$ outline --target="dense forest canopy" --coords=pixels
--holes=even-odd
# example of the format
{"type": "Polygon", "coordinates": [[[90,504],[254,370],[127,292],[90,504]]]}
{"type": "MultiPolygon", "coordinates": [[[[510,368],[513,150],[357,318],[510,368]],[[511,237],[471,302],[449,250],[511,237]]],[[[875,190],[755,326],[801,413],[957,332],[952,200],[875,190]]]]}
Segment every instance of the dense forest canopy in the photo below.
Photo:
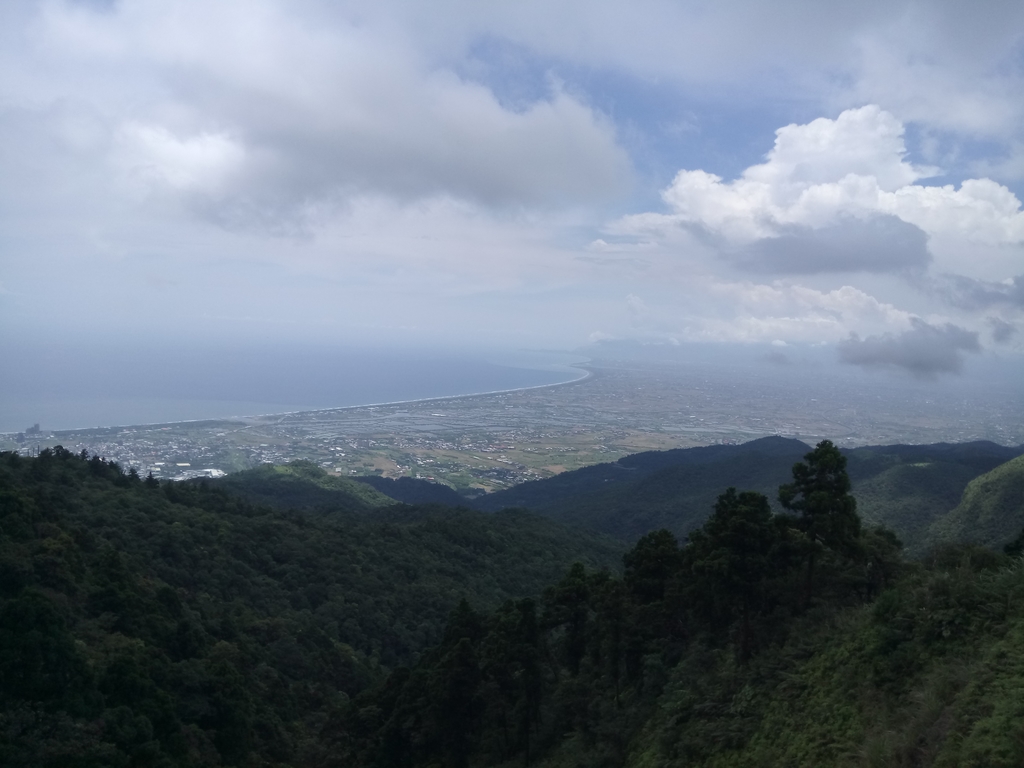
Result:
{"type": "MultiPolygon", "coordinates": [[[[385,506],[378,497],[333,484],[308,466],[253,475],[251,485],[157,483],[101,459],[56,449],[34,458],[0,454],[0,763],[15,766],[442,766],[937,765],[1010,766],[1024,764],[1024,730],[1018,709],[1024,693],[1024,577],[1018,536],[1003,552],[972,545],[934,547],[922,561],[907,560],[893,531],[861,520],[845,455],[825,440],[778,478],[775,493],[724,487],[685,541],[667,530],[651,530],[629,548],[520,510],[491,514],[441,507],[385,506]]],[[[971,486],[970,505],[1009,504],[1018,473],[1013,466],[971,486]]]]}

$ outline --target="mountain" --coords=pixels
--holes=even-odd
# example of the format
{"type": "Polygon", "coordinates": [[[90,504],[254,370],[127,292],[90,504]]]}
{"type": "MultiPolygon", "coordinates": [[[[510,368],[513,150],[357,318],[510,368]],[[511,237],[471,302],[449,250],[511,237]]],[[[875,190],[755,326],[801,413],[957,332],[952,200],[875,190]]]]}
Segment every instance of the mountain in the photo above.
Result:
{"type": "Polygon", "coordinates": [[[664,527],[680,537],[700,525],[710,512],[716,498],[727,487],[759,491],[774,499],[780,483],[788,480],[791,467],[809,451],[810,447],[798,440],[770,437],[738,445],[723,445],[636,454],[611,462],[564,473],[555,477],[528,483],[473,500],[477,508],[494,510],[510,504],[528,508],[565,524],[584,527],[627,540],[634,540],[651,531],[664,527]]]}
{"type": "MultiPolygon", "coordinates": [[[[705,521],[718,494],[726,487],[763,492],[774,504],[779,485],[787,481],[792,465],[811,449],[801,441],[771,436],[742,444],[642,453],[522,485],[472,500],[474,507],[491,511],[510,505],[528,508],[566,524],[585,527],[630,541],[663,527],[682,537],[705,521]]],[[[922,555],[928,544],[926,532],[931,524],[956,506],[970,481],[1024,452],[1024,446],[1012,448],[981,441],[961,444],[871,446],[844,450],[860,514],[868,524],[883,524],[895,531],[913,555],[922,555]]]]}
{"type": "Polygon", "coordinates": [[[208,484],[243,497],[251,502],[281,509],[322,509],[364,514],[395,504],[394,499],[363,483],[329,474],[312,462],[300,460],[283,465],[265,465],[231,474],[214,480],[192,481],[208,484]]]}
{"type": "Polygon", "coordinates": [[[509,599],[536,596],[575,561],[599,570],[618,567],[624,546],[599,536],[571,530],[523,510],[490,515],[468,510],[398,505],[359,483],[362,498],[350,497],[348,484],[328,482],[307,467],[241,473],[229,483],[179,483],[144,480],[112,463],[56,448],[31,459],[0,452],[0,766],[126,766],[310,764],[303,756],[331,711],[399,665],[414,663],[418,655],[441,640],[447,616],[463,597],[489,610],[509,599]],[[296,511],[254,504],[228,487],[282,504],[288,499],[313,499],[311,509],[296,511]],[[371,507],[384,498],[390,507],[371,507]]]}
{"type": "Polygon", "coordinates": [[[905,544],[910,555],[921,556],[933,540],[928,529],[957,505],[972,480],[1023,454],[1024,446],[1011,448],[984,441],[963,444],[899,445],[856,448],[845,452],[848,458],[848,470],[858,502],[858,510],[866,522],[885,525],[895,531],[905,544]]]}
{"type": "Polygon", "coordinates": [[[739,445],[716,445],[694,448],[644,452],[630,455],[613,462],[603,463],[559,474],[553,477],[521,484],[514,487],[476,498],[472,501],[474,508],[493,512],[506,507],[520,507],[538,510],[554,508],[588,494],[598,492],[607,493],[630,487],[660,471],[685,466],[710,464],[734,459],[752,454],[798,459],[811,448],[798,440],[775,437],[767,437],[739,445]]]}
{"type": "Polygon", "coordinates": [[[832,446],[821,446],[806,458],[811,469],[793,476],[801,501],[815,503],[815,516],[774,516],[758,495],[730,492],[718,496],[712,516],[682,546],[665,530],[647,534],[626,554],[621,578],[574,566],[537,601],[513,601],[486,615],[463,603],[451,616],[441,644],[422,655],[413,669],[395,671],[384,684],[366,690],[328,722],[321,733],[320,765],[425,768],[435,765],[660,768],[747,766],[960,766],[1008,768],[1024,764],[1020,702],[1024,692],[1024,560],[970,545],[950,548],[922,563],[904,563],[891,533],[849,524],[845,474],[832,446]],[[815,523],[820,534],[809,548],[808,528],[815,523]]]}
{"type": "Polygon", "coordinates": [[[947,514],[936,520],[928,529],[928,540],[933,543],[959,542],[968,541],[991,547],[1000,547],[1012,540],[1024,530],[1024,456],[1020,456],[972,480],[967,486],[958,505],[947,514]]]}
{"type": "Polygon", "coordinates": [[[442,484],[416,478],[402,477],[395,479],[376,476],[358,476],[351,479],[365,484],[394,500],[408,504],[440,504],[455,507],[468,505],[467,499],[456,491],[442,484]]]}
{"type": "MultiPolygon", "coordinates": [[[[573,529],[525,510],[480,511],[392,503],[363,486],[363,498],[310,464],[239,474],[231,482],[159,483],[101,459],[55,448],[32,458],[0,453],[0,766],[282,766],[418,768],[437,765],[648,766],[860,765],[1013,766],[1024,764],[1019,704],[1024,692],[1024,581],[1021,559],[971,545],[943,549],[922,563],[906,564],[892,535],[866,526],[831,526],[809,550],[805,519],[775,516],[756,494],[720,493],[683,546],[667,530],[644,534],[632,549],[582,527],[573,529]]],[[[773,441],[693,454],[666,465],[664,455],[645,455],[599,471],[643,473],[641,481],[609,482],[609,495],[638,521],[682,520],[671,504],[690,503],[722,479],[776,489],[810,449],[795,441],[773,441]]],[[[928,467],[973,467],[981,476],[966,484],[957,531],[1020,524],[1022,458],[981,474],[980,468],[999,458],[989,445],[876,448],[847,454],[864,487],[914,500],[939,479],[928,467]]],[[[557,499],[566,509],[579,497],[603,503],[604,486],[557,499]]]]}

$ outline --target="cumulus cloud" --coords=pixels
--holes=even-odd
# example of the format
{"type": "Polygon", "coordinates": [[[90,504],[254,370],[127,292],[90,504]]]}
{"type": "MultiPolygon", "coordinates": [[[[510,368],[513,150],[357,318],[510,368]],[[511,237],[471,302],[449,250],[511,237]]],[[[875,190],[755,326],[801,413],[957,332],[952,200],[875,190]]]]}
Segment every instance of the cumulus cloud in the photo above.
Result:
{"type": "Polygon", "coordinates": [[[646,315],[649,315],[649,310],[645,302],[638,296],[631,293],[626,298],[626,308],[632,325],[638,325],[642,323],[646,315]]]}
{"type": "Polygon", "coordinates": [[[1024,213],[1019,200],[1009,189],[988,179],[967,179],[959,185],[929,186],[914,183],[937,173],[935,168],[917,166],[907,161],[903,125],[893,115],[874,105],[843,111],[836,119],[820,118],[805,124],[781,127],[765,163],[749,167],[733,182],[702,170],[681,170],[662,196],[670,210],[668,214],[648,213],[624,218],[616,225],[619,231],[645,236],[679,227],[699,228],[720,241],[723,255],[744,267],[766,272],[901,271],[927,265],[926,238],[950,236],[988,245],[1014,245],[1024,242],[1024,213]]]}
{"type": "Polygon", "coordinates": [[[777,282],[770,284],[743,282],[713,282],[701,288],[706,300],[717,304],[714,310],[700,306],[701,315],[690,319],[686,331],[678,333],[682,337],[693,341],[762,342],[786,341],[806,343],[837,342],[854,333],[883,333],[893,329],[902,331],[911,327],[912,315],[892,305],[878,300],[860,289],[847,285],[826,292],[800,285],[777,282]]]}
{"type": "Polygon", "coordinates": [[[838,344],[839,357],[842,362],[867,368],[903,370],[918,378],[931,379],[940,374],[955,374],[962,370],[964,363],[963,353],[980,351],[978,334],[952,324],[932,325],[919,318],[911,318],[912,329],[899,334],[890,333],[862,338],[854,334],[838,344]]]}

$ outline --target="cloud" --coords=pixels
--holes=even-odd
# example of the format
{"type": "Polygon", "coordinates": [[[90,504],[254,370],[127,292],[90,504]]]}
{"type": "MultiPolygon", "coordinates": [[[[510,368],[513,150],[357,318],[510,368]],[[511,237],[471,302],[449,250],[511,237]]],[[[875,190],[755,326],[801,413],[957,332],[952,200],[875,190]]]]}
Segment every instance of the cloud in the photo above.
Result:
{"type": "Polygon", "coordinates": [[[118,159],[127,175],[142,183],[168,187],[174,190],[217,194],[241,168],[245,161],[245,151],[226,134],[204,133],[181,139],[163,127],[133,123],[129,123],[123,126],[118,137],[118,159]]]}
{"type": "Polygon", "coordinates": [[[1024,244],[1024,216],[1019,199],[1007,188],[988,179],[967,179],[959,185],[927,186],[915,182],[936,174],[938,170],[908,162],[902,122],[875,104],[842,112],[836,119],[820,118],[803,125],[793,124],[776,130],[776,142],[763,163],[749,167],[730,183],[705,170],[681,170],[661,195],[670,212],[650,212],[626,216],[609,226],[608,233],[650,242],[671,243],[681,229],[692,231],[729,263],[749,272],[773,274],[819,274],[831,272],[920,273],[932,263],[936,245],[943,256],[943,265],[958,270],[983,272],[1008,254],[980,261],[967,245],[1006,251],[1024,244]]]}
{"type": "Polygon", "coordinates": [[[649,313],[649,309],[644,301],[638,296],[632,293],[626,296],[626,308],[631,324],[635,326],[642,324],[645,318],[649,313]]]}
{"type": "Polygon", "coordinates": [[[1024,8],[1017,2],[985,3],[983,11],[964,3],[869,0],[821,5],[800,0],[754,3],[743,0],[724,0],[708,5],[657,0],[597,3],[575,0],[554,3],[529,0],[513,3],[481,3],[464,0],[441,0],[429,4],[407,3],[397,6],[376,0],[364,8],[382,7],[378,13],[398,15],[425,32],[435,50],[450,55],[481,35],[504,39],[543,58],[600,71],[628,72],[641,81],[671,82],[734,102],[739,95],[750,102],[798,99],[832,111],[866,103],[879,103],[910,120],[980,136],[1019,136],[1022,116],[1020,50],[1024,27],[1024,8]]]}
{"type": "Polygon", "coordinates": [[[932,325],[918,318],[911,318],[912,329],[898,335],[888,333],[861,339],[855,333],[837,345],[839,357],[842,362],[867,368],[890,369],[902,369],[917,378],[932,379],[941,374],[955,374],[962,370],[964,363],[963,352],[980,352],[978,334],[949,323],[941,326],[932,325]]]}
{"type": "Polygon", "coordinates": [[[1014,335],[1018,332],[1018,328],[1013,324],[997,317],[989,317],[987,321],[991,329],[992,340],[999,344],[1004,344],[1009,342],[1014,335]]]}
{"type": "Polygon", "coordinates": [[[58,2],[43,4],[32,35],[25,36],[19,70],[76,71],[45,80],[38,91],[15,94],[7,92],[6,104],[22,106],[42,100],[75,104],[80,111],[101,113],[112,132],[114,167],[133,183],[143,183],[149,192],[178,197],[192,210],[237,227],[303,217],[324,206],[336,207],[359,195],[386,195],[410,202],[444,195],[496,207],[558,207],[607,202],[629,189],[631,161],[617,143],[615,125],[555,83],[520,109],[507,109],[487,87],[457,75],[451,68],[424,59],[413,40],[378,19],[369,24],[354,5],[339,11],[313,3],[299,9],[269,0],[251,2],[182,0],[172,6],[148,1],[120,3],[103,11],[58,2]]]}
{"type": "Polygon", "coordinates": [[[927,238],[922,230],[893,216],[878,216],[869,219],[841,218],[834,223],[817,229],[807,227],[791,226],[781,228],[778,236],[761,239],[742,247],[723,251],[726,258],[746,270],[772,274],[809,274],[833,272],[901,272],[923,270],[931,260],[927,247],[927,238]]]}
{"type": "Polygon", "coordinates": [[[950,305],[969,310],[982,310],[997,306],[1012,307],[1024,310],[1024,274],[1000,282],[979,280],[960,275],[942,274],[928,281],[928,287],[950,305]]]}
{"type": "Polygon", "coordinates": [[[896,329],[900,331],[910,328],[912,315],[888,303],[881,302],[860,289],[847,285],[828,291],[778,281],[771,284],[712,281],[695,289],[689,298],[685,328],[675,331],[678,337],[691,341],[759,343],[791,342],[802,343],[837,342],[854,333],[883,333],[896,329]]]}
{"type": "Polygon", "coordinates": [[[4,327],[62,329],[82,315],[159,342],[174,328],[233,334],[361,338],[366,319],[436,338],[573,346],[595,329],[617,336],[731,342],[819,343],[904,333],[915,316],[955,323],[994,343],[987,315],[1020,327],[1019,285],[999,281],[1021,272],[1020,191],[982,178],[1006,179],[1021,157],[1020,9],[1009,6],[971,13],[944,3],[871,0],[839,7],[789,0],[764,5],[726,0],[701,7],[667,0],[486,3],[446,0],[428,4],[375,0],[111,0],[32,0],[0,5],[0,240],[4,327]],[[41,317],[31,309],[42,302],[60,309],[41,317]],[[257,317],[261,329],[225,320],[257,317]]]}
{"type": "Polygon", "coordinates": [[[1024,243],[1024,217],[1019,200],[1007,188],[987,179],[965,180],[957,190],[954,186],[930,187],[912,183],[936,173],[935,169],[915,166],[905,160],[904,125],[877,106],[871,105],[843,112],[837,119],[819,118],[806,125],[790,125],[779,129],[765,163],[747,168],[737,180],[726,183],[718,176],[702,171],[680,171],[662,196],[672,210],[668,218],[678,223],[699,225],[733,243],[746,243],[779,236],[789,227],[824,228],[849,217],[868,221],[879,216],[893,216],[930,234],[954,234],[985,243],[1024,243]]]}
{"type": "Polygon", "coordinates": [[[908,120],[939,130],[984,137],[1019,137],[1024,104],[1021,98],[1022,72],[1019,59],[1024,27],[1024,7],[1015,2],[986,3],[984,12],[957,2],[903,3],[888,22],[860,32],[856,44],[856,63],[849,64],[847,84],[835,96],[856,103],[882,103],[908,120]]]}

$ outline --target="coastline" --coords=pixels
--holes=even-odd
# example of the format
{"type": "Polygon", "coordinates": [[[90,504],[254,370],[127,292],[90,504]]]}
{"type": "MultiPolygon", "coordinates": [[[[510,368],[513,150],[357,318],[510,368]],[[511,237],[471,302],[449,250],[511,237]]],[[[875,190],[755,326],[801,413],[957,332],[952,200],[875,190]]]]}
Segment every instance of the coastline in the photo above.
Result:
{"type": "MultiPolygon", "coordinates": [[[[505,394],[564,386],[581,382],[593,377],[595,372],[579,366],[589,365],[590,360],[576,364],[568,364],[564,366],[570,370],[579,371],[581,375],[571,379],[543,384],[484,391],[427,397],[319,408],[303,408],[295,410],[232,416],[119,424],[63,429],[48,430],[43,434],[59,436],[103,430],[119,430],[137,428],[147,428],[172,427],[178,425],[195,425],[225,423],[243,424],[248,423],[270,422],[301,414],[324,414],[370,408],[378,408],[438,401],[448,401],[505,394]]],[[[18,431],[0,432],[4,436],[16,435],[18,431]]]]}

